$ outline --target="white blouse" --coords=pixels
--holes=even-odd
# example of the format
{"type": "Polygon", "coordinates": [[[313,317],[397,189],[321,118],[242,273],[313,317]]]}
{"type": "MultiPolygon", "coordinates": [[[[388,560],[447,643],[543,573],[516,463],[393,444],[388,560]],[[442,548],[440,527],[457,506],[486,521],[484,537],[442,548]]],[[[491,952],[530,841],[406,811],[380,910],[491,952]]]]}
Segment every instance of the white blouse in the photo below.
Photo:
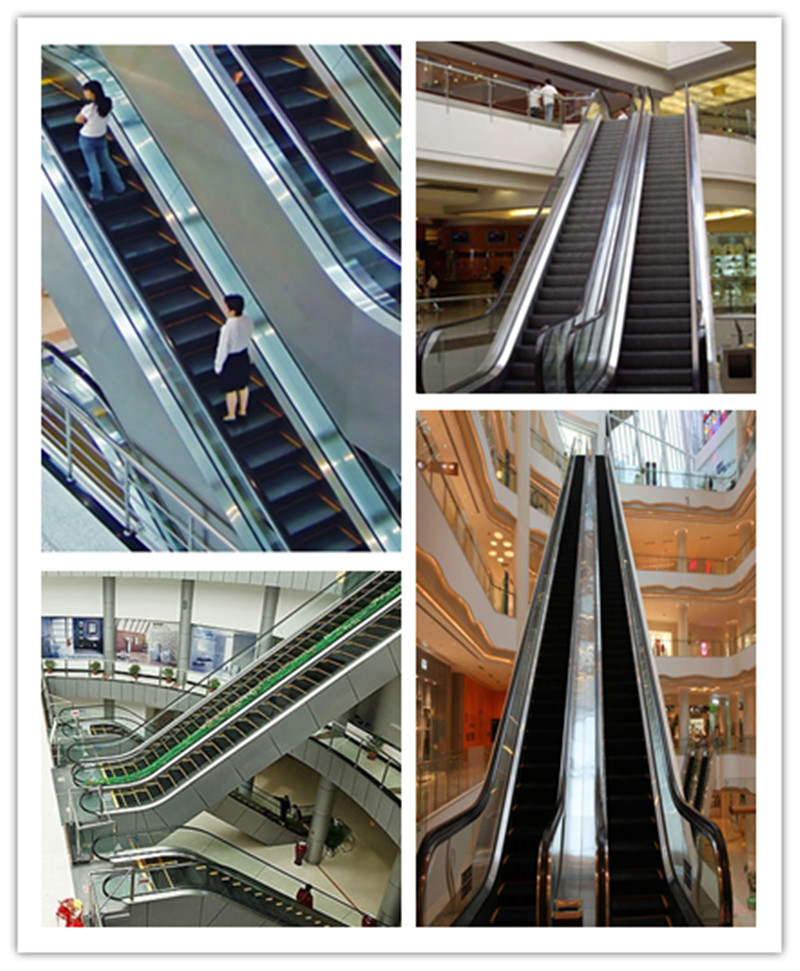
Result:
{"type": "Polygon", "coordinates": [[[108,126],[108,116],[104,117],[100,115],[98,105],[93,102],[89,102],[81,108],[80,115],[86,120],[80,130],[80,134],[87,137],[105,137],[108,126]]]}
{"type": "Polygon", "coordinates": [[[215,373],[220,374],[228,356],[245,350],[249,347],[254,328],[253,322],[249,316],[243,314],[238,316],[229,317],[220,329],[214,367],[215,373]]]}

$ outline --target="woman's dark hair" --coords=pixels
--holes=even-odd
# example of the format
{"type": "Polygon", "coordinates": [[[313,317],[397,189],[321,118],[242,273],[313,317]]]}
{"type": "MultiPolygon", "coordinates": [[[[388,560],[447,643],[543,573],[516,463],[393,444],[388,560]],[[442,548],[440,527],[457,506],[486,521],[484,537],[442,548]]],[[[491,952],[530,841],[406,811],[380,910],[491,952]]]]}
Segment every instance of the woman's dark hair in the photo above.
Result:
{"type": "Polygon", "coordinates": [[[83,85],[83,90],[91,92],[97,105],[100,116],[105,117],[109,115],[112,107],[112,101],[105,93],[100,82],[94,80],[90,80],[83,85]]]}
{"type": "Polygon", "coordinates": [[[244,298],[240,295],[231,294],[224,297],[225,303],[228,309],[238,316],[242,315],[244,307],[244,298]]]}

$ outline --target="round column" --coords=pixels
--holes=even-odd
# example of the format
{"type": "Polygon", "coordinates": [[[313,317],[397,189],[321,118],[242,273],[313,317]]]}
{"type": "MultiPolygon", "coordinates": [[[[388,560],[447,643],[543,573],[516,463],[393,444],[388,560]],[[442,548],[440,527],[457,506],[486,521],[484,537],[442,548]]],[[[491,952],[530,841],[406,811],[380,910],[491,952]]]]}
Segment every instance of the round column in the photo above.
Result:
{"type": "Polygon", "coordinates": [[[689,733],[689,688],[680,688],[678,692],[679,704],[679,726],[680,748],[681,752],[685,752],[688,745],[689,733]]]}
{"type": "MultiPolygon", "coordinates": [[[[116,628],[115,605],[115,576],[102,577],[103,627],[103,657],[104,673],[108,675],[113,674],[116,656],[116,628]]],[[[106,712],[107,716],[113,713],[113,701],[112,704],[112,712],[106,712]]]]}
{"type": "Polygon", "coordinates": [[[746,597],[739,600],[740,610],[740,617],[739,619],[741,632],[739,648],[741,651],[755,643],[756,635],[756,606],[754,597],[746,597]]]}
{"type": "Polygon", "coordinates": [[[689,623],[688,621],[689,603],[678,603],[678,656],[690,657],[689,632],[689,623]]]}
{"type": "Polygon", "coordinates": [[[280,589],[276,587],[265,587],[264,591],[259,629],[259,637],[256,649],[256,657],[260,657],[271,649],[277,638],[269,632],[275,627],[280,589]]]}
{"type": "Polygon", "coordinates": [[[521,643],[527,618],[528,606],[530,544],[530,414],[527,410],[516,414],[516,439],[515,446],[517,466],[517,517],[514,541],[515,562],[514,566],[516,635],[517,645],[521,643]]]}
{"type": "Polygon", "coordinates": [[[181,579],[178,643],[178,654],[176,676],[179,685],[185,685],[186,677],[190,663],[191,639],[191,623],[193,604],[194,581],[189,579],[181,579]]]}
{"type": "Polygon", "coordinates": [[[399,850],[395,856],[388,883],[383,896],[377,916],[378,922],[390,926],[396,926],[400,924],[401,902],[401,856],[399,850]]]}
{"type": "Polygon", "coordinates": [[[336,789],[334,783],[325,778],[320,778],[308,839],[308,848],[305,861],[311,864],[317,864],[321,861],[327,836],[331,821],[331,811],[336,789]]]}
{"type": "Polygon", "coordinates": [[[675,534],[677,543],[677,570],[680,572],[686,572],[688,568],[688,562],[686,548],[686,543],[688,530],[685,528],[675,530],[675,534]]]}

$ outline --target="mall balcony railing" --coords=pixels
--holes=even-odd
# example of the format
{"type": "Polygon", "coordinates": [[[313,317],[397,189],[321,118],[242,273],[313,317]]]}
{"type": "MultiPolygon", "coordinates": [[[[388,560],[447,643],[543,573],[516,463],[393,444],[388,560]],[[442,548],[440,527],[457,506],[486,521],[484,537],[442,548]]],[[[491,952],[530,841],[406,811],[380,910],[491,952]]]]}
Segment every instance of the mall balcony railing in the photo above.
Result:
{"type": "Polygon", "coordinates": [[[685,639],[674,638],[664,646],[663,653],[658,653],[653,646],[653,654],[659,659],[667,657],[693,658],[708,657],[718,658],[723,657],[732,657],[755,645],[757,641],[757,627],[752,627],[730,639],[722,640],[708,640],[695,638],[685,639]]]}
{"type": "Polygon", "coordinates": [[[313,815],[314,805],[310,804],[299,805],[291,804],[287,812],[283,811],[281,796],[271,793],[251,781],[241,784],[231,791],[231,797],[255,809],[260,813],[285,824],[287,829],[302,837],[308,834],[310,822],[313,815]]]}
{"type": "Polygon", "coordinates": [[[545,122],[543,115],[531,115],[529,111],[529,93],[539,88],[539,84],[532,85],[530,81],[493,72],[491,76],[478,70],[466,63],[460,63],[451,59],[443,59],[434,54],[426,53],[417,57],[417,90],[422,93],[439,96],[451,101],[464,102],[488,108],[490,112],[498,110],[527,118],[532,122],[550,124],[560,127],[566,124],[581,122],[581,113],[590,95],[576,92],[555,95],[553,122],[545,122]]]}
{"type": "Polygon", "coordinates": [[[747,459],[743,463],[740,459],[734,472],[724,476],[701,473],[666,470],[646,467],[617,466],[615,470],[617,481],[622,485],[641,485],[682,490],[717,492],[726,492],[732,490],[738,481],[747,459]]]}
{"type": "Polygon", "coordinates": [[[673,729],[673,737],[676,755],[684,756],[703,747],[709,748],[718,755],[732,754],[754,756],[756,755],[756,735],[745,735],[739,736],[737,732],[730,735],[723,734],[716,738],[710,738],[706,735],[682,739],[677,736],[673,729]]]}
{"type": "Polygon", "coordinates": [[[698,106],[698,122],[700,132],[704,134],[714,134],[728,136],[736,136],[756,140],[756,113],[754,109],[740,107],[733,105],[725,105],[717,108],[698,106]]]}
{"type": "Polygon", "coordinates": [[[416,817],[418,823],[425,820],[442,807],[483,782],[492,752],[492,745],[470,747],[457,754],[438,757],[422,761],[418,759],[416,784],[417,788],[416,817]]]}
{"type": "MultiPolygon", "coordinates": [[[[498,447],[487,412],[481,412],[481,421],[487,437],[492,466],[497,480],[516,492],[517,482],[517,472],[514,456],[508,449],[502,450],[498,447]]],[[[543,512],[550,518],[554,517],[558,499],[539,487],[535,482],[531,480],[529,498],[530,506],[543,512]]],[[[558,466],[563,475],[565,471],[568,456],[561,455],[538,433],[531,430],[530,442],[532,447],[558,466]]]]}
{"type": "Polygon", "coordinates": [[[314,741],[334,751],[372,779],[377,785],[391,793],[392,797],[399,801],[401,793],[401,769],[400,750],[386,739],[350,723],[344,724],[332,722],[321,731],[311,736],[314,741]]]}
{"type": "Polygon", "coordinates": [[[120,525],[126,537],[134,537],[145,549],[167,551],[235,551],[239,545],[228,536],[226,526],[201,501],[141,450],[135,455],[111,425],[110,409],[89,413],[83,403],[77,403],[51,380],[51,374],[42,374],[42,450],[51,465],[69,485],[74,485],[110,514],[120,525]]]}
{"type": "Polygon", "coordinates": [[[724,558],[711,558],[699,556],[681,556],[671,553],[659,554],[634,551],[634,557],[637,570],[691,573],[709,575],[729,575],[736,571],[754,549],[757,544],[753,535],[736,553],[724,558]]]}
{"type": "Polygon", "coordinates": [[[491,605],[496,612],[513,618],[515,598],[513,583],[506,572],[504,582],[497,582],[484,558],[471,527],[454,492],[450,487],[445,476],[435,470],[438,463],[436,448],[422,424],[417,421],[417,464],[418,476],[428,487],[475,576],[480,583],[491,605]]]}

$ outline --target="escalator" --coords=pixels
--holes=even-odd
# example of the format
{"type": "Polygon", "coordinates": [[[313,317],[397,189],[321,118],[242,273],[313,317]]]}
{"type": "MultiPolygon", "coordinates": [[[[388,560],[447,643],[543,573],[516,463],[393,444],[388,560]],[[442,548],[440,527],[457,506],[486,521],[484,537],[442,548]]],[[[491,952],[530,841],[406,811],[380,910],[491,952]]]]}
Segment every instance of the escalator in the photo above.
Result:
{"type": "MultiPolygon", "coordinates": [[[[213,370],[218,331],[225,317],[201,275],[129,159],[115,142],[111,150],[127,186],[124,193],[93,205],[94,215],[174,352],[177,365],[185,372],[239,463],[288,549],[366,550],[362,536],[325,479],[323,472],[279,401],[256,369],[250,371],[253,386],[247,420],[223,423],[224,398],[213,370]]],[[[84,194],[88,189],[88,175],[78,146],[74,119],[79,103],[78,96],[61,83],[51,79],[42,85],[42,129],[84,194]]]]}
{"type": "Polygon", "coordinates": [[[629,124],[607,119],[601,123],[582,173],[539,290],[504,378],[493,390],[513,393],[537,390],[536,344],[543,329],[571,317],[578,309],[595,254],[595,248],[606,211],[606,203],[629,124]]]}
{"type": "MultiPolygon", "coordinates": [[[[504,296],[485,317],[445,324],[424,334],[417,347],[420,391],[594,392],[706,392],[716,390],[718,366],[715,349],[696,116],[688,96],[684,115],[654,116],[647,108],[648,97],[634,98],[628,123],[603,120],[583,169],[566,155],[534,221],[557,220],[566,207],[554,249],[545,244],[524,255],[530,264],[524,273],[513,267],[515,294],[504,296]]],[[[588,113],[572,142],[580,139],[588,113]]]]}
{"type": "Polygon", "coordinates": [[[610,506],[611,498],[603,461],[598,474],[598,512],[600,580],[601,596],[602,665],[610,874],[610,914],[612,926],[675,926],[688,923],[685,912],[679,907],[665,875],[661,839],[656,819],[650,765],[619,559],[610,506]]]}
{"type": "MultiPolygon", "coordinates": [[[[237,47],[236,51],[243,59],[242,64],[230,48],[218,45],[212,49],[252,108],[290,159],[299,149],[284,128],[274,123],[272,109],[258,89],[261,84],[292,127],[294,134],[312,154],[360,222],[384,241],[399,258],[401,239],[401,203],[399,187],[383,166],[377,154],[338,103],[301,48],[289,45],[237,47]]],[[[387,265],[383,273],[385,286],[395,299],[399,298],[399,280],[393,279],[392,267],[387,265]]],[[[372,272],[378,272],[376,259],[372,272]]]]}
{"type": "Polygon", "coordinates": [[[685,134],[683,116],[655,116],[651,122],[641,203],[629,292],[615,390],[622,392],[690,392],[697,389],[693,386],[692,326],[685,134]]]}
{"type": "Polygon", "coordinates": [[[510,814],[498,873],[492,890],[473,924],[485,926],[531,926],[536,923],[537,899],[537,864],[541,837],[552,816],[558,788],[568,671],[582,490],[585,458],[581,456],[575,459],[576,464],[541,643],[510,814]]]}
{"type": "Polygon", "coordinates": [[[320,619],[220,687],[210,684],[210,695],[147,740],[142,746],[117,758],[77,764],[72,770],[73,781],[85,790],[78,803],[88,818],[113,819],[119,833],[143,826],[171,827],[216,804],[221,797],[290,750],[312,732],[377,690],[399,672],[400,586],[397,573],[374,574],[320,619]]]}

